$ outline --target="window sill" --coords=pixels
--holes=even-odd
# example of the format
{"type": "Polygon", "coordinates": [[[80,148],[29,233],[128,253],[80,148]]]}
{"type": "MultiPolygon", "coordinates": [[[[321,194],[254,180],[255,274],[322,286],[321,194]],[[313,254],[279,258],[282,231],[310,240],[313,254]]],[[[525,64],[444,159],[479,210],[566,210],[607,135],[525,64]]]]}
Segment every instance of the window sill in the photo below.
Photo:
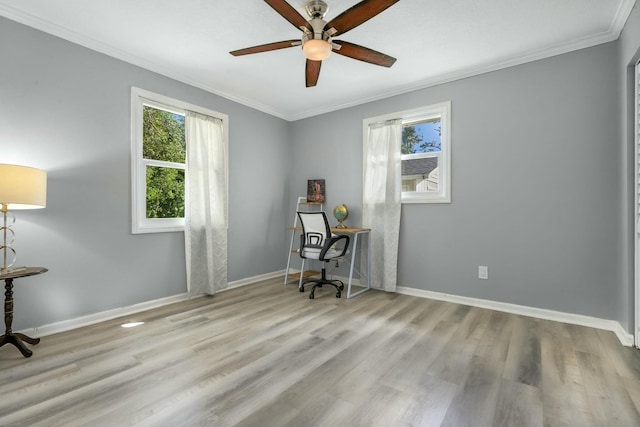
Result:
{"type": "Polygon", "coordinates": [[[403,193],[401,199],[401,204],[420,204],[443,203],[451,203],[451,199],[449,195],[443,195],[439,194],[435,195],[428,195],[417,193],[403,193]]]}
{"type": "Polygon", "coordinates": [[[157,219],[155,220],[147,220],[142,223],[138,224],[134,224],[132,228],[132,234],[160,233],[167,232],[184,232],[184,219],[174,220],[157,219]]]}

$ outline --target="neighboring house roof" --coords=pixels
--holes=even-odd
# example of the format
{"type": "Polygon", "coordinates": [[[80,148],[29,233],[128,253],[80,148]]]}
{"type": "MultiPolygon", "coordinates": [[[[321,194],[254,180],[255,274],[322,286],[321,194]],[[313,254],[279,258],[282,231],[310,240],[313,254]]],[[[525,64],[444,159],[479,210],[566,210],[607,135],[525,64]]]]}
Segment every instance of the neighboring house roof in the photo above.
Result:
{"type": "Polygon", "coordinates": [[[402,176],[415,175],[423,175],[427,176],[431,172],[438,167],[437,163],[438,159],[434,157],[432,158],[426,158],[412,159],[402,160],[401,165],[402,170],[401,174],[402,176]]]}

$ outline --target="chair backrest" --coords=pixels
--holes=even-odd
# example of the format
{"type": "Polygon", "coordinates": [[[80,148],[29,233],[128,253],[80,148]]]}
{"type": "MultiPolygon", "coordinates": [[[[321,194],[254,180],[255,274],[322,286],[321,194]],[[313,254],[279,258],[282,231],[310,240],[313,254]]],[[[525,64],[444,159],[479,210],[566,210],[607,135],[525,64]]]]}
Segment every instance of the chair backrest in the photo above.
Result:
{"type": "Polygon", "coordinates": [[[304,246],[323,246],[326,239],[331,237],[331,230],[326,215],[323,211],[317,212],[304,212],[298,211],[297,214],[300,220],[303,230],[304,246]]]}

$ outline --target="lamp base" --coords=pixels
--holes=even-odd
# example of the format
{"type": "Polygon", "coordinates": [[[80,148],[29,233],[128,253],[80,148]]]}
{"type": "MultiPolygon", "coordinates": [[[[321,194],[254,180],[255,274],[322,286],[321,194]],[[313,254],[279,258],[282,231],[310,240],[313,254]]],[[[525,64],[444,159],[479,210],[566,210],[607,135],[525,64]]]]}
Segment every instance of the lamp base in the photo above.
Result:
{"type": "Polygon", "coordinates": [[[2,267],[0,267],[0,272],[7,273],[9,269],[16,261],[16,251],[11,246],[15,240],[15,233],[12,228],[15,223],[15,216],[7,211],[7,205],[2,203],[3,224],[0,228],[1,233],[2,231],[2,245],[0,245],[0,249],[3,253],[3,260],[2,267]]]}
{"type": "Polygon", "coordinates": [[[20,266],[18,267],[14,267],[0,268],[0,275],[3,275],[15,273],[24,271],[28,270],[26,266],[20,266]]]}

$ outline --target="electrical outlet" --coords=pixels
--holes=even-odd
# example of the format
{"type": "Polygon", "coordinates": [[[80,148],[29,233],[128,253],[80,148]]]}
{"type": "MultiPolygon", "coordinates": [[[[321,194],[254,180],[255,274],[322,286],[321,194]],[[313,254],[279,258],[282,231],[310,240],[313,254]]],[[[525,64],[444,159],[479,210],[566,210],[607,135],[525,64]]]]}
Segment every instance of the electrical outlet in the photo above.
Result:
{"type": "Polygon", "coordinates": [[[488,279],[488,266],[479,266],[478,269],[478,278],[481,279],[488,279]]]}

